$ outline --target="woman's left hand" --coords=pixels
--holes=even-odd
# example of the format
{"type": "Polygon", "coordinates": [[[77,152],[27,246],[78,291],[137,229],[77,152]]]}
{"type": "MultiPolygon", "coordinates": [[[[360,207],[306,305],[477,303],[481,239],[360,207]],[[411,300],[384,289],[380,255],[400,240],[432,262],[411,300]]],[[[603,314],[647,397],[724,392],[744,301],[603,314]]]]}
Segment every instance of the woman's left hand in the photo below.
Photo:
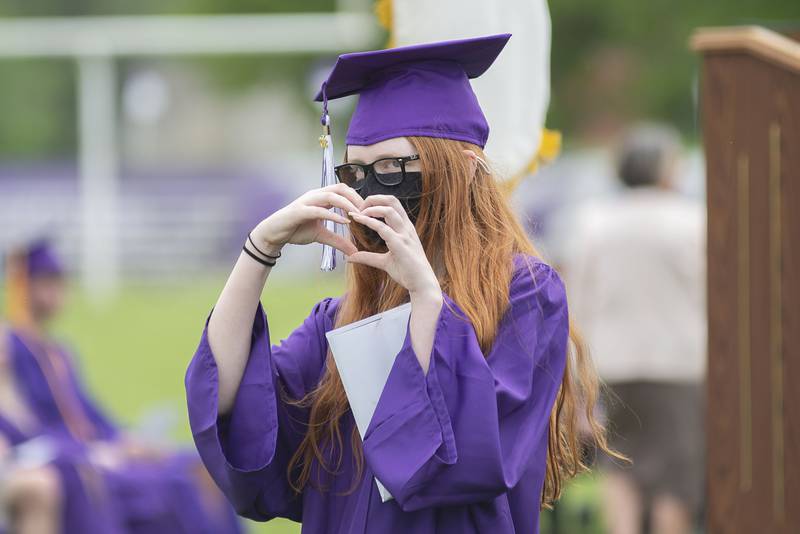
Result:
{"type": "Polygon", "coordinates": [[[425,253],[415,228],[398,199],[391,195],[370,195],[366,199],[360,212],[348,213],[356,223],[362,224],[377,232],[387,245],[388,252],[382,253],[359,251],[347,256],[348,262],[359,263],[383,270],[393,279],[409,291],[410,296],[425,294],[440,294],[441,290],[438,281],[425,253]]]}

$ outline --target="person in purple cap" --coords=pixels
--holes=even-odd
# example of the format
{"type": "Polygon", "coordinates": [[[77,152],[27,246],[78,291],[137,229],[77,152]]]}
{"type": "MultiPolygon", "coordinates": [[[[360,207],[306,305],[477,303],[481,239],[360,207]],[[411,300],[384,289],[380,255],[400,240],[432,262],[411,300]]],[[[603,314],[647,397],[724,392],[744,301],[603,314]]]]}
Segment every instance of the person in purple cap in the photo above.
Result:
{"type": "Polygon", "coordinates": [[[490,130],[469,81],[489,68],[511,35],[492,36],[341,55],[317,98],[318,102],[358,93],[359,99],[348,129],[345,162],[335,168],[340,183],[307,192],[258,224],[251,232],[208,320],[185,378],[190,423],[196,445],[209,472],[240,514],[259,521],[282,517],[301,522],[305,533],[538,533],[539,509],[557,499],[566,480],[586,468],[581,462],[577,420],[585,413],[595,442],[606,450],[604,431],[591,415],[599,387],[586,349],[571,328],[564,285],[558,273],[535,251],[482,155],[490,130]],[[398,353],[364,439],[360,438],[324,332],[411,301],[411,313],[404,344],[398,353]],[[347,259],[348,286],[343,296],[322,299],[289,337],[273,345],[259,296],[285,244],[325,243],[342,251],[347,259]],[[325,219],[350,225],[352,240],[324,228],[325,219]],[[373,477],[395,497],[383,503],[373,477]]]}
{"type": "Polygon", "coordinates": [[[8,325],[0,323],[0,506],[9,522],[0,528],[23,534],[75,533],[86,534],[201,534],[239,533],[240,529],[234,513],[213,485],[194,452],[175,453],[150,447],[133,439],[111,420],[86,391],[74,366],[71,351],[48,335],[48,326],[64,305],[65,271],[50,242],[43,238],[12,251],[5,258],[8,325]]]}

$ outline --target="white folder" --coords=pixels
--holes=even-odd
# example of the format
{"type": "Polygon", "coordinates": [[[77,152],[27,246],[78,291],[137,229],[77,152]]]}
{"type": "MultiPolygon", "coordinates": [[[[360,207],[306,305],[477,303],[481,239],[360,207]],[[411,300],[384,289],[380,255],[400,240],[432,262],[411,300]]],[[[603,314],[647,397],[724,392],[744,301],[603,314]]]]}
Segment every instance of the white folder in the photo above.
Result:
{"type": "MultiPolygon", "coordinates": [[[[344,386],[357,427],[363,440],[396,357],[404,343],[411,311],[411,304],[407,303],[400,306],[333,330],[327,332],[326,336],[344,386]]],[[[383,503],[393,497],[376,477],[376,482],[383,503]]]]}

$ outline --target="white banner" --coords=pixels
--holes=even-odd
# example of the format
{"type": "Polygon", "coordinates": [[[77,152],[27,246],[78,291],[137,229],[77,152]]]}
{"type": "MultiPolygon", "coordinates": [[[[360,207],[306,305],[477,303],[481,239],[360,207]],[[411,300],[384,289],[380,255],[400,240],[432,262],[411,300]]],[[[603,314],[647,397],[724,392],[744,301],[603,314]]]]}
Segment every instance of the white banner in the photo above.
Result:
{"type": "Polygon", "coordinates": [[[512,178],[525,172],[536,157],[541,141],[550,95],[550,62],[551,28],[549,11],[546,0],[392,0],[391,9],[393,47],[436,41],[466,38],[501,33],[512,33],[512,37],[497,60],[487,72],[471,82],[491,128],[486,151],[495,168],[505,177],[512,178]]]}

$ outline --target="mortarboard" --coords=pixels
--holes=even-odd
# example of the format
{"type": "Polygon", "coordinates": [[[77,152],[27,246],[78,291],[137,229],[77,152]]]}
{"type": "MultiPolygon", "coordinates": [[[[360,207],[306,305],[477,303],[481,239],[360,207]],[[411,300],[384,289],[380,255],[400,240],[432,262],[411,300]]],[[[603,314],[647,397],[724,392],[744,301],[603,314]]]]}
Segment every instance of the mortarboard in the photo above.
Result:
{"type": "Polygon", "coordinates": [[[28,245],[26,252],[27,258],[27,271],[29,276],[48,275],[53,275],[60,276],[64,274],[64,267],[60,259],[56,253],[51,242],[48,239],[42,238],[28,245]]]}
{"type": "Polygon", "coordinates": [[[322,103],[326,114],[327,101],[359,93],[359,100],[351,119],[346,139],[348,145],[369,145],[389,138],[407,136],[426,136],[468,141],[484,148],[489,134],[489,126],[468,79],[479,77],[491,66],[511,36],[507,33],[480,37],[421,44],[382,50],[342,54],[314,99],[322,103]]]}

